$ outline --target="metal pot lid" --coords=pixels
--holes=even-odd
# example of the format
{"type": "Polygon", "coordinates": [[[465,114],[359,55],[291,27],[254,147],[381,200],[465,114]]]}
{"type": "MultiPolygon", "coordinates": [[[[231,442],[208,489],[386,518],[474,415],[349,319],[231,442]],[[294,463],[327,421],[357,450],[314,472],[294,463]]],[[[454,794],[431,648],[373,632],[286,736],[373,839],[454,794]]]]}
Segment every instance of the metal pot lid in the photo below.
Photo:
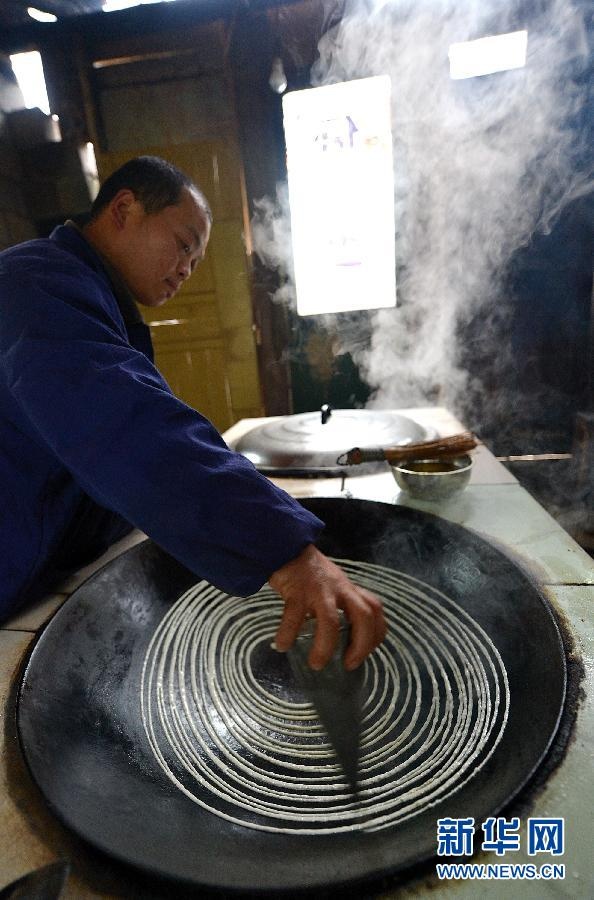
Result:
{"type": "MultiPolygon", "coordinates": [[[[389,410],[333,409],[325,405],[319,411],[281,417],[255,427],[236,441],[233,448],[248,458],[260,471],[277,474],[306,475],[319,474],[331,475],[344,473],[350,468],[337,465],[336,460],[341,454],[355,446],[363,447],[396,446],[437,438],[437,431],[425,427],[404,415],[389,410]]],[[[360,466],[357,474],[363,474],[360,466]]],[[[379,464],[371,464],[375,469],[379,464]]]]}

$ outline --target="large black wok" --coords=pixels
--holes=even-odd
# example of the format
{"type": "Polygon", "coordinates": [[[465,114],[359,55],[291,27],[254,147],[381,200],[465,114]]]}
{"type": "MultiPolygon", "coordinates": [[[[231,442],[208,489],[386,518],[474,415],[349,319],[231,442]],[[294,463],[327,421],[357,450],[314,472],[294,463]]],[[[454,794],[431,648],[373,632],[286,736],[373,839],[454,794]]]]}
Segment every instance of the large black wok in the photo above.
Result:
{"type": "Polygon", "coordinates": [[[402,507],[356,500],[314,499],[302,502],[328,523],[319,546],[332,556],[381,564],[418,578],[451,597],[483,628],[501,655],[510,682],[509,716],[500,742],[486,764],[446,801],[383,831],[325,835],[277,834],[232,824],[193,803],[164,776],[150,750],[140,716],[138,689],[144,655],[153,632],[173,602],[198,579],[151,542],[144,542],[107,565],[79,588],[53,618],[38,640],[25,671],[18,703],[18,728],[23,752],[34,778],[55,814],[78,834],[112,856],[175,881],[224,889],[294,891],[300,888],[330,887],[395,873],[431,858],[436,852],[436,820],[441,817],[474,817],[477,825],[506,806],[530,778],[544,758],[556,733],[565,697],[566,669],[562,643],[552,610],[528,576],[503,553],[472,532],[436,517],[402,507]]]}

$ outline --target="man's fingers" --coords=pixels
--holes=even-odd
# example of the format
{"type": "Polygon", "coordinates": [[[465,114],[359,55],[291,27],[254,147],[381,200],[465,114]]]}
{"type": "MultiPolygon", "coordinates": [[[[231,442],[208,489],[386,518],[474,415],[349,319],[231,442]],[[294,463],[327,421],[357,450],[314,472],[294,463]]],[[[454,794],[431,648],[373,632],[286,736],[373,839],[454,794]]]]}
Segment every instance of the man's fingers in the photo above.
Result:
{"type": "Polygon", "coordinates": [[[285,601],[284,611],[275,638],[275,643],[276,647],[280,652],[284,652],[292,646],[306,617],[306,610],[305,605],[297,602],[285,601]]]}
{"type": "Polygon", "coordinates": [[[386,635],[387,628],[381,604],[378,599],[368,592],[360,589],[358,594],[353,593],[345,605],[345,609],[351,623],[351,640],[345,656],[344,664],[347,670],[356,669],[371,652],[382,642],[386,635]]]}
{"type": "Polygon", "coordinates": [[[340,624],[338,610],[330,598],[326,604],[319,604],[316,608],[316,626],[313,644],[308,657],[308,665],[315,670],[321,670],[330,660],[336,648],[338,640],[340,624]]]}
{"type": "Polygon", "coordinates": [[[374,649],[382,643],[386,636],[388,631],[388,626],[385,617],[383,605],[377,597],[364,589],[360,590],[372,608],[374,613],[375,631],[375,638],[374,649]]]}
{"type": "MultiPolygon", "coordinates": [[[[316,623],[313,642],[308,658],[308,665],[315,670],[320,670],[328,663],[334,652],[338,641],[339,627],[339,617],[338,612],[332,600],[328,598],[327,602],[318,602],[315,611],[316,623]]],[[[284,652],[292,646],[307,616],[307,612],[304,604],[287,601],[281,621],[275,637],[275,645],[277,650],[284,652]]]]}
{"type": "MultiPolygon", "coordinates": [[[[351,638],[344,660],[345,669],[350,670],[357,668],[364,660],[386,637],[387,627],[380,601],[373,595],[363,589],[350,590],[348,596],[344,601],[343,607],[351,624],[351,638]]],[[[337,646],[340,624],[338,612],[333,599],[329,597],[317,602],[313,612],[316,618],[316,625],[313,643],[307,662],[313,670],[321,670],[330,660],[337,646]]],[[[306,604],[288,600],[275,638],[275,645],[279,651],[284,652],[289,649],[297,637],[307,615],[306,604]]]]}
{"type": "Polygon", "coordinates": [[[374,649],[376,632],[374,610],[361,598],[349,602],[348,613],[351,623],[351,637],[348,649],[345,655],[344,663],[346,670],[352,670],[358,667],[369,653],[374,649]]]}
{"type": "Polygon", "coordinates": [[[300,555],[277,570],[269,578],[270,585],[282,598],[285,604],[283,615],[275,639],[278,650],[284,652],[293,644],[308,613],[317,619],[313,643],[308,659],[309,665],[314,669],[321,669],[329,662],[337,646],[340,626],[339,609],[344,610],[351,625],[351,638],[344,662],[347,669],[355,669],[384,639],[387,630],[381,603],[377,597],[353,583],[337,565],[326,557],[313,544],[307,546],[300,555]]]}

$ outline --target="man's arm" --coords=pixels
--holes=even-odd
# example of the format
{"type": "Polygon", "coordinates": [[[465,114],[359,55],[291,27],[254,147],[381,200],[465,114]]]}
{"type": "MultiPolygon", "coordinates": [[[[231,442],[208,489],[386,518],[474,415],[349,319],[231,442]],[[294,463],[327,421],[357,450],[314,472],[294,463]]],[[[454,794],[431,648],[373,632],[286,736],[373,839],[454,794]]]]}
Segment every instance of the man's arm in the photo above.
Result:
{"type": "Polygon", "coordinates": [[[351,625],[351,639],[344,661],[346,670],[354,670],[380,644],[386,635],[387,627],[380,601],[371,593],[353,583],[338,566],[325,556],[313,545],[308,545],[300,555],[277,570],[269,579],[270,586],[280,594],[285,604],[284,613],[275,640],[277,650],[285,651],[292,645],[306,617],[310,615],[316,618],[317,623],[314,641],[308,662],[312,669],[322,669],[330,659],[338,642],[339,622],[338,610],[343,609],[351,625]]]}
{"type": "Polygon", "coordinates": [[[47,451],[46,466],[51,473],[68,471],[80,489],[101,506],[119,513],[195,573],[227,592],[245,597],[257,591],[273,573],[317,539],[324,523],[258,472],[246,458],[231,451],[209,421],[175,397],[152,363],[129,343],[111,312],[117,309],[104,281],[77,262],[49,259],[45,264],[4,257],[0,266],[0,375],[18,408],[22,423],[41,451],[47,451]]]}

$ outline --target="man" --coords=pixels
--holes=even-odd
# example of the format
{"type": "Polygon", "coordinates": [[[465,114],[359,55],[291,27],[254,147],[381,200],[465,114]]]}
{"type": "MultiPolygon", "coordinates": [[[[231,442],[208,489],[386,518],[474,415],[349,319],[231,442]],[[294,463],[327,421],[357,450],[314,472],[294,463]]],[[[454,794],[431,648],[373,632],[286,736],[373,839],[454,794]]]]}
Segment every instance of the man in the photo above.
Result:
{"type": "Polygon", "coordinates": [[[332,655],[337,639],[340,607],[352,623],[352,641],[345,657],[346,668],[354,668],[384,639],[385,623],[379,600],[354,584],[313,543],[324,525],[291,497],[271,484],[244,457],[229,450],[209,421],[175,397],[152,363],[152,343],[134,301],[153,308],[170,299],[204,256],[213,219],[204,195],[181,171],[156,157],[140,157],[125,164],[104,183],[85,223],[60,225],[48,239],[30,241],[0,253],[0,618],[47,591],[65,573],[98,555],[135,525],[193,571],[226,591],[246,597],[267,581],[284,598],[284,614],[275,640],[279,651],[290,647],[306,615],[317,617],[316,635],[309,662],[321,669],[332,655]]]}

